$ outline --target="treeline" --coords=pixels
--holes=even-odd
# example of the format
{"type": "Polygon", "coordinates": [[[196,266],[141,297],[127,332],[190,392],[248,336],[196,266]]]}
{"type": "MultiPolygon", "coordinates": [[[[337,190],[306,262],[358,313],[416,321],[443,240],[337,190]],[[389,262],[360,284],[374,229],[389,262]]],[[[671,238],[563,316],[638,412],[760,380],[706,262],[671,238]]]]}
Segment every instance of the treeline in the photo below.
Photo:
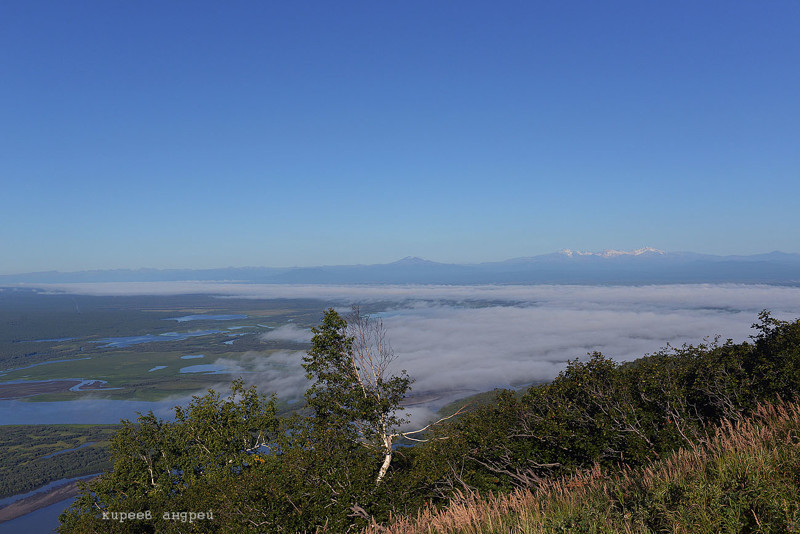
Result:
{"type": "Polygon", "coordinates": [[[106,471],[111,468],[110,440],[119,428],[119,425],[8,425],[3,427],[0,436],[0,497],[4,497],[32,491],[52,481],[106,471]]]}
{"type": "Polygon", "coordinates": [[[236,382],[228,399],[212,392],[178,411],[175,422],[164,422],[150,415],[139,418],[139,426],[126,422],[113,442],[114,470],[90,485],[62,521],[61,532],[315,532],[318,528],[331,532],[343,532],[389,521],[391,516],[416,514],[421,510],[446,506],[454,496],[506,492],[541,487],[556,478],[595,466],[610,472],[640,466],[698,442],[721,420],[743,420],[762,400],[796,400],[800,389],[800,321],[778,321],[763,311],[751,342],[728,342],[669,349],[620,365],[595,352],[587,361],[572,361],[552,383],[532,387],[522,396],[500,391],[494,402],[405,438],[423,440],[414,447],[396,448],[400,421],[394,412],[409,386],[408,377],[382,374],[380,345],[358,342],[365,329],[352,331],[331,309],[316,332],[304,366],[313,384],[306,396],[307,410],[288,419],[276,416],[275,399],[267,399],[236,382]],[[149,509],[155,518],[165,511],[214,511],[214,519],[188,524],[157,520],[120,523],[102,519],[102,511],[145,512],[149,509]]]}

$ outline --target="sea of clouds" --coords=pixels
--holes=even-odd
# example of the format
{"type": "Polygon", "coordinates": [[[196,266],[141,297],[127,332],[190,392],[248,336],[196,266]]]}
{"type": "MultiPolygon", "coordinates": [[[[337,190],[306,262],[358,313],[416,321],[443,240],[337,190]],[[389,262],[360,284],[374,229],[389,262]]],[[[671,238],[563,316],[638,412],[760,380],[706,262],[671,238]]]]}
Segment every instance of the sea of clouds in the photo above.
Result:
{"type": "MultiPolygon", "coordinates": [[[[384,324],[396,356],[393,371],[404,369],[414,378],[412,402],[422,401],[410,409],[418,421],[445,403],[470,394],[500,387],[517,387],[554,378],[566,366],[566,362],[597,350],[618,361],[628,361],[664,348],[711,341],[715,336],[740,342],[748,339],[760,310],[769,309],[777,319],[792,319],[800,316],[800,288],[759,285],[664,285],[656,286],[488,285],[484,286],[416,285],[272,285],[196,282],[65,284],[47,286],[45,290],[97,295],[161,295],[195,293],[212,294],[222,297],[268,298],[316,298],[333,304],[345,313],[351,305],[381,305],[383,311],[377,314],[384,324]]],[[[282,398],[298,398],[308,384],[301,369],[303,351],[280,351],[269,353],[251,352],[237,359],[221,359],[214,362],[234,374],[241,374],[264,391],[275,392],[282,398]]],[[[287,324],[261,336],[266,341],[309,342],[311,334],[308,325],[287,324]]]]}

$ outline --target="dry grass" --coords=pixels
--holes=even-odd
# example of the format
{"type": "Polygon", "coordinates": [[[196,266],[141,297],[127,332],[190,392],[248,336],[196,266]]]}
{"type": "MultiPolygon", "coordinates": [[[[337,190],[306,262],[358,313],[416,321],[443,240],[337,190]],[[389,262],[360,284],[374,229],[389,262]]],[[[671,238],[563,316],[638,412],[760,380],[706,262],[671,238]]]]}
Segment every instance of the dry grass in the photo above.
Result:
{"type": "Polygon", "coordinates": [[[365,530],[365,534],[504,533],[590,532],[604,533],[685,532],[800,532],[800,405],[764,403],[745,421],[724,423],[714,430],[714,435],[690,449],[683,449],[668,458],[641,469],[622,471],[608,477],[598,466],[567,478],[550,481],[535,488],[518,490],[510,494],[481,496],[460,494],[444,509],[425,508],[412,518],[396,518],[387,526],[373,525],[365,530]]]}

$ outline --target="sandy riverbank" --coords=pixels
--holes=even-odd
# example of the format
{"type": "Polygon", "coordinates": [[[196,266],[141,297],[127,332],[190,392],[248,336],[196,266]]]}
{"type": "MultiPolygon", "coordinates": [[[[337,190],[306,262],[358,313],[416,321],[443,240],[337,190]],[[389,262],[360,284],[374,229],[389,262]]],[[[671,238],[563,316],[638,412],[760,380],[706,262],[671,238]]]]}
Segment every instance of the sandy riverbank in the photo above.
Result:
{"type": "Polygon", "coordinates": [[[77,496],[79,492],[79,481],[74,481],[45,492],[35,494],[28,497],[12,503],[0,509],[0,523],[11,520],[66,499],[77,496]]]}

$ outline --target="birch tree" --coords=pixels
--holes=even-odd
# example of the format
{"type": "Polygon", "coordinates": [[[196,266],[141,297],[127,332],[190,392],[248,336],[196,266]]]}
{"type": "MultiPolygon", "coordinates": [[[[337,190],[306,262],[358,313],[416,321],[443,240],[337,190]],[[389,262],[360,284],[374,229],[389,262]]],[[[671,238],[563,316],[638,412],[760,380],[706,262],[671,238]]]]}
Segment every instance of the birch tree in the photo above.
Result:
{"type": "Polygon", "coordinates": [[[411,387],[412,380],[404,369],[395,375],[391,374],[391,365],[396,359],[381,319],[361,314],[356,306],[346,321],[333,309],[326,310],[321,326],[313,329],[312,347],[304,358],[304,367],[308,378],[315,381],[306,393],[306,400],[319,424],[336,430],[370,448],[383,458],[375,480],[376,485],[381,483],[391,465],[395,442],[401,438],[418,442],[427,441],[419,436],[432,427],[463,412],[463,408],[455,413],[416,430],[400,431],[401,427],[408,422],[408,414],[402,414],[402,404],[411,387]]]}
{"type": "Polygon", "coordinates": [[[389,366],[396,359],[387,338],[382,322],[361,314],[355,307],[348,323],[333,309],[326,310],[322,325],[313,329],[312,347],[304,358],[304,366],[308,378],[314,381],[306,393],[306,401],[319,425],[334,429],[345,436],[358,441],[381,455],[384,459],[375,480],[378,485],[386,474],[392,459],[394,441],[402,435],[397,429],[407,421],[400,412],[403,399],[410,390],[411,380],[405,370],[391,376],[389,366]]]}

